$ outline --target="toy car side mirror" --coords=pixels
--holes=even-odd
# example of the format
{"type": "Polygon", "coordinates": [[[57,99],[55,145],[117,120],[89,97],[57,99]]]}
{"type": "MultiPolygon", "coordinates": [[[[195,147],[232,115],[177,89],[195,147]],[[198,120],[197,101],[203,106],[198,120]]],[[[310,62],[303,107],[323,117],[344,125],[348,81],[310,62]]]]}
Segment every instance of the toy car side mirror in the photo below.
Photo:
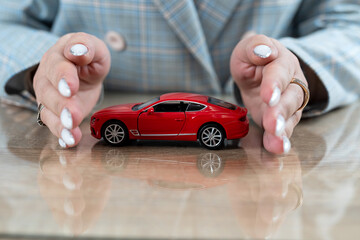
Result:
{"type": "Polygon", "coordinates": [[[154,108],[153,107],[149,107],[151,108],[147,109],[147,113],[151,115],[152,114],[154,113],[154,108]]]}

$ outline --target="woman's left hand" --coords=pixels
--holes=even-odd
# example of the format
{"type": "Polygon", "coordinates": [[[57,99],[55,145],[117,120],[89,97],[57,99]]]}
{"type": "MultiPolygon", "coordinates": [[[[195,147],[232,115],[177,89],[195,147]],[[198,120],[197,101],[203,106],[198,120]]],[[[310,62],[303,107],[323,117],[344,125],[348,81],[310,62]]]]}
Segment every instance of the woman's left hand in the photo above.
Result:
{"type": "Polygon", "coordinates": [[[300,66],[299,61],[296,56],[278,41],[263,35],[254,35],[246,37],[238,43],[233,51],[230,62],[231,74],[240,91],[244,105],[248,110],[256,124],[264,128],[263,145],[267,151],[278,154],[290,152],[291,147],[290,138],[296,125],[300,120],[302,114],[302,110],[298,110],[304,101],[304,92],[302,88],[296,84],[290,84],[291,80],[295,78],[300,80],[307,85],[307,82],[300,66]]]}

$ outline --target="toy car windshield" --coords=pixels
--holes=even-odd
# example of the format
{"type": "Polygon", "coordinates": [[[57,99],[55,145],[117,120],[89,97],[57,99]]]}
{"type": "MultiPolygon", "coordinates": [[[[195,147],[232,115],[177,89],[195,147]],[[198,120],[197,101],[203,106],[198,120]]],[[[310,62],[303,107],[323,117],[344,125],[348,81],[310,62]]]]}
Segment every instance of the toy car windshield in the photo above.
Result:
{"type": "Polygon", "coordinates": [[[132,110],[135,111],[139,110],[148,106],[160,100],[160,97],[156,97],[156,98],[151,99],[143,103],[139,104],[136,105],[132,107],[132,110]]]}

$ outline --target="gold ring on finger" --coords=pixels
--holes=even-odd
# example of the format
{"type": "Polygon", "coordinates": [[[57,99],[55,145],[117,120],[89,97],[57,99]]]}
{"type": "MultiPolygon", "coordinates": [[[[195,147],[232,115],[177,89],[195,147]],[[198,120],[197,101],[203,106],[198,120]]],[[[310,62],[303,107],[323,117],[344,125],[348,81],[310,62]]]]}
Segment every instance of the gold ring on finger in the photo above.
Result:
{"type": "Polygon", "coordinates": [[[308,103],[310,98],[310,93],[309,89],[306,84],[302,81],[296,78],[293,78],[290,83],[296,84],[302,88],[304,95],[304,99],[302,105],[296,110],[298,111],[303,110],[308,103]]]}

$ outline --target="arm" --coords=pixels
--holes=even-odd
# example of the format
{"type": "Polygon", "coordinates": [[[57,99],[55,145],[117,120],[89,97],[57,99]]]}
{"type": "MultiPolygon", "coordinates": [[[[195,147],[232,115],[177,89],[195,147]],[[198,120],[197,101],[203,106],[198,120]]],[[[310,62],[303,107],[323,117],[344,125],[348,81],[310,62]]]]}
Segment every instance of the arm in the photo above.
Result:
{"type": "Polygon", "coordinates": [[[12,97],[7,94],[5,90],[6,83],[16,74],[38,63],[45,52],[57,41],[58,37],[50,33],[53,20],[55,19],[58,7],[58,1],[53,0],[31,1],[17,1],[5,0],[1,2],[0,13],[0,97],[12,101],[19,101],[21,98],[12,97]]]}
{"type": "Polygon", "coordinates": [[[305,75],[308,81],[312,97],[310,105],[314,107],[303,114],[309,116],[324,113],[341,106],[348,104],[357,100],[360,95],[360,69],[359,65],[360,59],[360,4],[358,0],[321,0],[317,1],[305,0],[299,10],[294,22],[294,35],[298,38],[292,37],[282,38],[280,42],[293,52],[300,60],[305,75]]]}

